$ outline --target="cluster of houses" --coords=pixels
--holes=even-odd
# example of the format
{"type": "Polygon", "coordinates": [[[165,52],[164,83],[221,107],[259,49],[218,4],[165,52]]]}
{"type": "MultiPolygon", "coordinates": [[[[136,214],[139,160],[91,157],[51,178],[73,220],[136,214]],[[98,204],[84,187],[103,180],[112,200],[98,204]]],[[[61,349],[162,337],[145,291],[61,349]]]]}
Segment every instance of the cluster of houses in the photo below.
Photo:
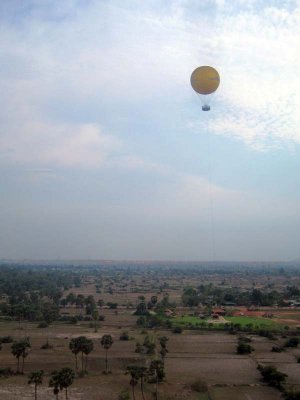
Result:
{"type": "MultiPolygon", "coordinates": [[[[209,317],[212,318],[217,319],[221,316],[225,316],[226,315],[226,311],[225,308],[215,308],[210,312],[202,312],[198,313],[198,317],[201,319],[205,319],[209,317]]],[[[169,309],[165,309],[164,311],[164,315],[167,317],[174,317],[176,314],[173,310],[169,309]]]]}
{"type": "MultiPolygon", "coordinates": [[[[230,307],[221,306],[219,307],[215,307],[210,310],[204,309],[195,313],[192,313],[192,315],[195,315],[204,320],[208,318],[216,319],[216,320],[227,315],[233,316],[262,317],[269,318],[273,318],[273,313],[268,311],[264,311],[258,310],[255,306],[234,308],[230,307]]],[[[176,316],[176,311],[169,309],[164,309],[164,315],[170,318],[176,316]]],[[[180,311],[178,308],[179,313],[180,315],[180,311]]],[[[185,310],[181,310],[184,312],[185,310]]]]}
{"type": "Polygon", "coordinates": [[[295,308],[300,307],[300,301],[299,299],[293,300],[295,299],[290,299],[286,300],[283,300],[283,302],[287,304],[289,306],[293,308],[295,308]]]}

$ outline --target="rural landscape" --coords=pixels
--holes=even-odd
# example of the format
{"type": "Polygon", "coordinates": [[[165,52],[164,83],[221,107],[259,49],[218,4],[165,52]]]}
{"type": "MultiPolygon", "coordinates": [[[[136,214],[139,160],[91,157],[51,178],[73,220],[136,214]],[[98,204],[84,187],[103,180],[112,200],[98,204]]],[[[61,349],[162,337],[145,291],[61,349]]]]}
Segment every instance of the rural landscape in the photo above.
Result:
{"type": "Polygon", "coordinates": [[[115,400],[137,399],[252,400],[300,399],[300,275],[298,263],[209,263],[110,262],[78,263],[2,263],[0,277],[0,336],[1,340],[0,363],[0,399],[92,399],[115,400]]]}
{"type": "Polygon", "coordinates": [[[297,0],[0,0],[0,400],[300,400],[300,4],[297,0]]]}

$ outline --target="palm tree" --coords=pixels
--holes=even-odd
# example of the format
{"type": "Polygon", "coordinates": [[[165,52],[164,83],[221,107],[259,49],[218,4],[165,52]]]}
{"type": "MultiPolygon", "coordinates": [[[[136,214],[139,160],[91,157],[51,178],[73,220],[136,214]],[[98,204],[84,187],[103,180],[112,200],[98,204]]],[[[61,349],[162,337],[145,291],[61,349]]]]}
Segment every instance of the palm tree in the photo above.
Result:
{"type": "Polygon", "coordinates": [[[87,364],[88,354],[93,350],[94,346],[93,341],[89,339],[87,339],[83,346],[83,352],[86,356],[85,363],[85,372],[87,372],[87,364]]]}
{"type": "Polygon", "coordinates": [[[69,368],[62,368],[59,372],[59,380],[60,390],[61,390],[65,389],[66,399],[67,400],[68,398],[68,387],[71,386],[74,380],[75,376],[75,374],[73,370],[69,368]]]}
{"type": "Polygon", "coordinates": [[[43,381],[44,371],[42,370],[38,371],[36,371],[31,373],[28,378],[28,384],[34,384],[35,394],[35,400],[37,400],[37,386],[42,384],[43,381]]]}
{"type": "Polygon", "coordinates": [[[19,364],[22,351],[22,347],[20,346],[20,342],[14,342],[11,347],[11,351],[13,355],[17,358],[17,374],[19,374],[20,373],[19,364]]]}
{"type": "Polygon", "coordinates": [[[163,361],[158,359],[155,359],[151,361],[149,369],[149,376],[154,378],[156,383],[155,400],[158,400],[158,383],[162,381],[164,379],[165,375],[164,369],[164,365],[163,361]]]}
{"type": "Polygon", "coordinates": [[[74,355],[75,357],[75,366],[76,372],[78,369],[77,356],[80,351],[79,346],[78,348],[78,343],[77,338],[73,338],[70,340],[69,347],[69,348],[74,355]]]}
{"type": "Polygon", "coordinates": [[[28,339],[27,339],[23,341],[23,348],[21,356],[22,356],[22,375],[24,372],[24,363],[25,359],[28,355],[29,354],[29,350],[31,347],[30,343],[28,339]]]}
{"type": "Polygon", "coordinates": [[[135,387],[138,383],[139,376],[137,371],[137,367],[135,366],[128,366],[127,368],[127,372],[129,372],[131,377],[130,380],[130,384],[132,388],[132,394],[133,400],[135,400],[135,387]]]}
{"type": "Polygon", "coordinates": [[[92,312],[92,317],[94,321],[94,332],[96,333],[98,330],[97,322],[99,319],[99,314],[98,310],[94,309],[92,312]]]}
{"type": "Polygon", "coordinates": [[[57,400],[58,400],[59,388],[60,387],[56,386],[53,388],[53,392],[56,397],[57,400]]]}
{"type": "Polygon", "coordinates": [[[144,393],[144,379],[146,375],[147,367],[143,366],[139,366],[138,369],[138,373],[141,380],[141,391],[143,400],[145,400],[144,393]]]}
{"type": "Polygon", "coordinates": [[[103,337],[101,339],[101,344],[103,348],[104,348],[106,352],[105,365],[106,366],[105,371],[106,375],[108,372],[108,362],[107,353],[111,346],[112,346],[113,342],[112,336],[110,335],[103,335],[103,337]]]}
{"type": "Polygon", "coordinates": [[[72,369],[68,368],[62,368],[61,370],[57,371],[53,371],[51,374],[51,378],[49,382],[49,386],[54,388],[52,392],[56,395],[56,399],[58,399],[58,397],[59,391],[65,389],[66,399],[67,400],[68,398],[68,387],[72,385],[75,375],[74,371],[72,369]]]}
{"type": "Polygon", "coordinates": [[[70,350],[71,350],[75,357],[75,362],[76,370],[78,369],[77,360],[77,355],[80,351],[81,353],[81,374],[85,373],[84,372],[84,354],[86,355],[85,366],[85,371],[86,369],[87,361],[87,357],[89,353],[93,350],[93,341],[84,336],[79,336],[79,337],[71,339],[69,346],[70,350]]]}
{"type": "Polygon", "coordinates": [[[134,389],[137,384],[140,378],[141,392],[143,400],[145,400],[144,393],[144,379],[146,375],[147,367],[143,366],[133,365],[127,367],[127,372],[130,373],[131,377],[130,385],[132,386],[133,396],[134,399],[135,397],[134,389]]]}
{"type": "Polygon", "coordinates": [[[29,353],[29,349],[31,346],[29,340],[30,339],[24,339],[17,342],[14,342],[11,347],[11,351],[13,355],[17,358],[17,373],[20,373],[20,357],[22,357],[22,369],[21,373],[23,374],[24,370],[24,361],[26,357],[27,357],[29,353]]]}
{"type": "Polygon", "coordinates": [[[79,351],[80,353],[81,351],[81,372],[83,375],[84,361],[84,353],[83,351],[85,343],[87,339],[85,336],[80,336],[76,338],[76,345],[79,351]]]}
{"type": "Polygon", "coordinates": [[[56,397],[57,400],[58,400],[58,396],[60,388],[59,376],[59,372],[55,370],[51,372],[51,377],[49,381],[49,387],[53,387],[53,392],[56,397]]]}

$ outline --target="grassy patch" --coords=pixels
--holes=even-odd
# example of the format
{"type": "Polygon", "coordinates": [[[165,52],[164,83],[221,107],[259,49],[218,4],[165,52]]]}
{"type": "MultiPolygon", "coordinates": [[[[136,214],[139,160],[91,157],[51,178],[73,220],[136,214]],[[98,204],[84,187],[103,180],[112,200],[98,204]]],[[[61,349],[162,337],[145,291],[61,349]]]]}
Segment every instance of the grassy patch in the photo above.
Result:
{"type": "Polygon", "coordinates": [[[263,329],[266,328],[274,328],[279,327],[277,323],[271,319],[255,317],[239,316],[234,316],[232,317],[225,317],[226,320],[230,323],[236,324],[240,324],[243,328],[244,327],[249,324],[252,324],[253,328],[263,329]]]}
{"type": "MultiPolygon", "coordinates": [[[[246,327],[247,325],[251,324],[253,329],[278,329],[280,325],[275,321],[271,319],[264,318],[258,317],[236,316],[231,317],[227,316],[229,317],[225,317],[226,321],[230,324],[230,323],[234,324],[238,324],[242,327],[246,327]]],[[[189,326],[196,326],[200,327],[204,325],[207,327],[208,325],[208,319],[202,320],[196,316],[192,316],[184,315],[186,316],[179,317],[179,316],[172,319],[174,326],[188,327],[189,326]]],[[[221,324],[214,322],[213,329],[224,328],[224,324],[220,323],[221,324]]]]}

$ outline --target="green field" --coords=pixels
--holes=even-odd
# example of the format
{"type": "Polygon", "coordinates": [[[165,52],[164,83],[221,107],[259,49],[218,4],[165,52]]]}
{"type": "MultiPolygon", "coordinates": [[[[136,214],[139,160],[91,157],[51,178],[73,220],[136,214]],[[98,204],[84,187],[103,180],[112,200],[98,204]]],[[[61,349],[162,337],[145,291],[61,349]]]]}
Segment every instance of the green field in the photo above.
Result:
{"type": "Polygon", "coordinates": [[[254,317],[240,316],[226,317],[224,318],[229,322],[235,324],[239,324],[243,327],[249,324],[253,324],[253,327],[260,328],[274,328],[278,327],[278,324],[271,319],[265,318],[254,317]]]}
{"type": "MultiPolygon", "coordinates": [[[[264,318],[255,317],[239,316],[229,317],[226,316],[225,318],[228,323],[239,324],[243,327],[251,323],[254,328],[262,329],[267,328],[275,328],[279,326],[276,322],[270,319],[264,318]]],[[[190,316],[186,315],[179,317],[179,316],[172,319],[173,325],[184,326],[192,325],[193,326],[197,326],[201,327],[203,323],[207,324],[208,319],[203,320],[195,316],[190,316]]],[[[220,323],[221,324],[214,323],[215,328],[221,327],[224,324],[220,323]]]]}

